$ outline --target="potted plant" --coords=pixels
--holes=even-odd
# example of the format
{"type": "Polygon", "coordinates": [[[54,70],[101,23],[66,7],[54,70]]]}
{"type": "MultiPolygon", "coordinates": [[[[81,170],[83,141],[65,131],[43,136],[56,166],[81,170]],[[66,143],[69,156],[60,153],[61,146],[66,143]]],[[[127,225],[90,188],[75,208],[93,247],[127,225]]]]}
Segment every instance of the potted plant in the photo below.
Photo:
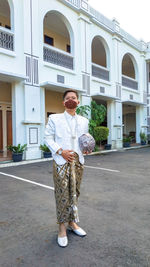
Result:
{"type": "Polygon", "coordinates": [[[50,150],[46,145],[45,143],[44,145],[40,145],[40,150],[44,152],[43,153],[44,158],[48,158],[52,156],[52,154],[50,150]]]}
{"type": "Polygon", "coordinates": [[[132,136],[129,136],[123,139],[123,147],[130,147],[131,142],[132,140],[132,136]]]}
{"type": "Polygon", "coordinates": [[[147,137],[145,133],[144,132],[140,132],[141,144],[142,145],[146,145],[147,137]]]}
{"type": "Polygon", "coordinates": [[[105,149],[107,150],[111,150],[111,146],[113,145],[110,144],[105,144],[105,149]]]}
{"type": "Polygon", "coordinates": [[[27,146],[27,144],[22,145],[20,144],[19,144],[16,146],[11,145],[7,146],[7,149],[12,152],[12,158],[14,162],[17,162],[22,161],[23,152],[26,150],[27,146]]]}
{"type": "Polygon", "coordinates": [[[101,126],[97,126],[99,127],[95,127],[94,130],[94,137],[98,145],[99,144],[101,147],[101,142],[105,140],[107,140],[107,138],[109,134],[109,129],[107,127],[101,126]]]}

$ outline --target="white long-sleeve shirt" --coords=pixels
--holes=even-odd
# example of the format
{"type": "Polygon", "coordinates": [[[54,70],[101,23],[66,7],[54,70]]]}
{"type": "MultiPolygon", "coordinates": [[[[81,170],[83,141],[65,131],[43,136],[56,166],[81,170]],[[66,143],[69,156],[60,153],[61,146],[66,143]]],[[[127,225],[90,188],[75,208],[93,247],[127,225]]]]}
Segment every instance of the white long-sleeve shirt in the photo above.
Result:
{"type": "Polygon", "coordinates": [[[57,154],[56,152],[61,148],[64,150],[74,150],[79,156],[79,160],[81,164],[84,164],[84,158],[82,153],[79,147],[78,138],[83,134],[88,133],[88,126],[89,120],[79,115],[72,116],[68,113],[66,111],[63,113],[50,115],[49,118],[45,131],[45,144],[48,146],[52,153],[53,158],[56,162],[57,164],[61,165],[66,163],[66,161],[62,156],[57,154]],[[74,140],[74,145],[73,147],[72,139],[72,135],[73,133],[76,137],[74,140]]]}

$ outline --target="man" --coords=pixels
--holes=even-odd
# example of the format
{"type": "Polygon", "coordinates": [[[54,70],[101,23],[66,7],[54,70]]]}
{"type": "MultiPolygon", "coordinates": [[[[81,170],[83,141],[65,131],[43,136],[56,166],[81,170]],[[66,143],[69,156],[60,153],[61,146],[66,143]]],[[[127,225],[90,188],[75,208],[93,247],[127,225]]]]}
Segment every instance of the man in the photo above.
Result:
{"type": "Polygon", "coordinates": [[[59,225],[59,231],[57,241],[59,246],[64,247],[68,246],[68,239],[67,237],[65,223],[67,223],[73,232],[82,237],[86,235],[85,231],[76,224],[79,222],[77,205],[77,201],[80,194],[80,186],[83,174],[83,170],[84,158],[79,146],[78,138],[83,134],[88,133],[88,119],[85,118],[76,114],[76,108],[79,103],[78,97],[78,93],[73,90],[67,90],[63,96],[63,104],[65,108],[65,112],[60,114],[54,114],[49,116],[48,122],[46,126],[45,135],[45,141],[46,145],[50,148],[54,160],[53,165],[53,175],[55,191],[56,204],[57,222],[59,225]]]}

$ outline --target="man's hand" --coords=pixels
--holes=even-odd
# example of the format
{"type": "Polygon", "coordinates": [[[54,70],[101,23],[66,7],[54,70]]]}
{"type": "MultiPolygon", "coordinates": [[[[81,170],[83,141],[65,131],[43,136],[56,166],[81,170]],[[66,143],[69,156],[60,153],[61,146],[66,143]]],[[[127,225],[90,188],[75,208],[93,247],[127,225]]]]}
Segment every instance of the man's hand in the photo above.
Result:
{"type": "Polygon", "coordinates": [[[66,161],[71,162],[73,161],[75,157],[74,156],[74,151],[72,150],[63,150],[61,156],[62,154],[62,156],[66,161]]]}

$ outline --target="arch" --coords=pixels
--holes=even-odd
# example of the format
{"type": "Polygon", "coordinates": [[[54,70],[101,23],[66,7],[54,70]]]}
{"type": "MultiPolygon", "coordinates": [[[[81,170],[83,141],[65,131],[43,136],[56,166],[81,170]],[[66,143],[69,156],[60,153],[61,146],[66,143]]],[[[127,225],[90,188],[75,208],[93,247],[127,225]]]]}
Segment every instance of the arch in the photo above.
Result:
{"type": "Polygon", "coordinates": [[[43,31],[46,23],[48,26],[48,22],[47,22],[45,21],[49,19],[50,23],[49,24],[49,27],[52,21],[50,18],[50,16],[58,22],[54,26],[54,22],[53,20],[52,28],[59,31],[61,29],[62,31],[61,30],[60,34],[63,35],[68,38],[71,49],[70,53],[73,54],[74,54],[74,35],[72,27],[70,23],[66,17],[63,14],[56,10],[51,10],[45,13],[43,20],[43,31]],[[58,25],[60,26],[58,27],[55,26],[58,25]]]}
{"type": "Polygon", "coordinates": [[[9,29],[13,30],[14,28],[14,9],[12,0],[1,0],[0,6],[1,12],[1,16],[0,14],[1,20],[2,25],[1,26],[6,28],[9,29]]]}
{"type": "Polygon", "coordinates": [[[14,7],[13,0],[7,0],[10,8],[10,16],[11,26],[11,30],[14,31],[14,7]]]}
{"type": "Polygon", "coordinates": [[[130,78],[138,80],[138,70],[137,63],[133,55],[129,53],[128,53],[124,54],[124,55],[122,59],[122,75],[124,75],[130,77],[130,78]]]}
{"type": "Polygon", "coordinates": [[[92,41],[91,47],[92,53],[92,62],[96,64],[109,69],[110,67],[110,51],[107,43],[103,37],[99,36],[95,36],[92,41]],[[99,51],[99,53],[96,52],[99,51]]]}

